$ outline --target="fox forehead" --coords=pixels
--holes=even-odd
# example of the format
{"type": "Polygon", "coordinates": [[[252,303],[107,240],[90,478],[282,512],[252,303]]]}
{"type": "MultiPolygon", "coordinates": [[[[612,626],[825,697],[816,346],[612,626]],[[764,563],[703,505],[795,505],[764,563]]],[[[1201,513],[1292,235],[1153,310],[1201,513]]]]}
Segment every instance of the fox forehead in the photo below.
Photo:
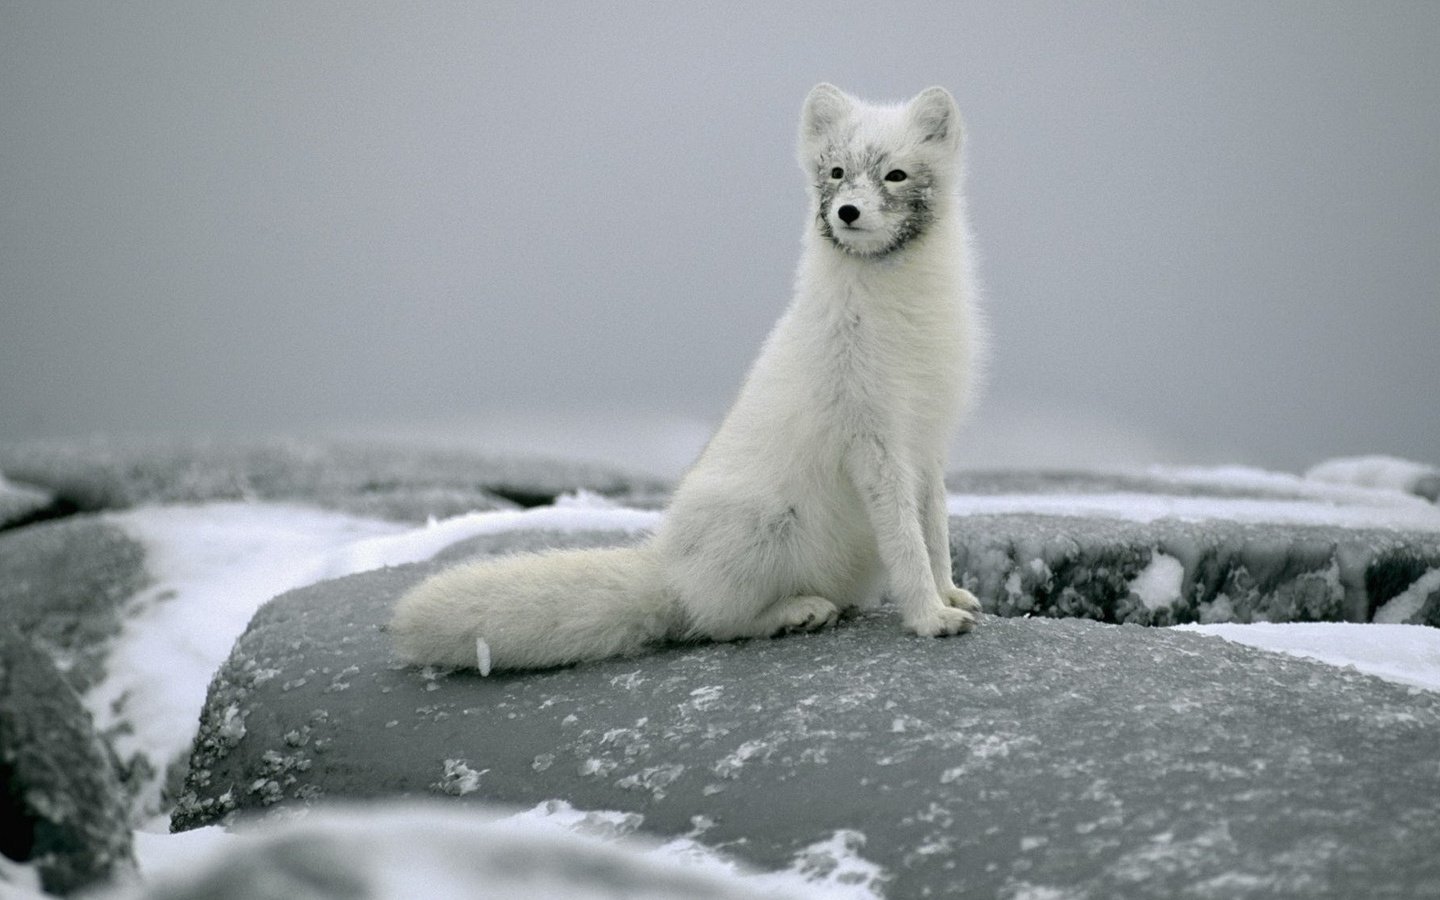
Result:
{"type": "Polygon", "coordinates": [[[866,169],[904,162],[916,165],[923,163],[933,164],[940,162],[935,150],[919,141],[913,131],[907,128],[902,116],[903,108],[893,111],[893,115],[879,121],[869,121],[865,113],[878,108],[870,107],[857,113],[851,120],[838,126],[822,141],[818,143],[818,153],[811,159],[814,165],[831,165],[843,160],[851,168],[866,169]]]}

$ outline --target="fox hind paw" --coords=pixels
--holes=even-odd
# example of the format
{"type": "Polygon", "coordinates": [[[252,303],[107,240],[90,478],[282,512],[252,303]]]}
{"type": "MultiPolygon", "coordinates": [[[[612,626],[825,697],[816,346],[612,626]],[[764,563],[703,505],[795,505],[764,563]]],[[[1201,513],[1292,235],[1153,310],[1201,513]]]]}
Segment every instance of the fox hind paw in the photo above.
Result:
{"type": "Polygon", "coordinates": [[[824,598],[816,596],[802,596],[786,599],[775,611],[775,627],[771,634],[816,631],[834,623],[839,617],[839,612],[833,603],[824,598]]]}

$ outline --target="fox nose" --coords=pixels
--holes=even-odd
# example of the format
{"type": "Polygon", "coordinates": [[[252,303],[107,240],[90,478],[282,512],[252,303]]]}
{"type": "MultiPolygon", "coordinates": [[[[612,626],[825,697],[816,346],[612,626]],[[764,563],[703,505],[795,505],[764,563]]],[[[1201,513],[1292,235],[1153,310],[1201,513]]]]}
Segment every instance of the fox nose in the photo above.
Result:
{"type": "Polygon", "coordinates": [[[860,217],[860,210],[855,206],[850,204],[846,204],[839,207],[837,211],[838,217],[847,225],[853,224],[860,217]]]}

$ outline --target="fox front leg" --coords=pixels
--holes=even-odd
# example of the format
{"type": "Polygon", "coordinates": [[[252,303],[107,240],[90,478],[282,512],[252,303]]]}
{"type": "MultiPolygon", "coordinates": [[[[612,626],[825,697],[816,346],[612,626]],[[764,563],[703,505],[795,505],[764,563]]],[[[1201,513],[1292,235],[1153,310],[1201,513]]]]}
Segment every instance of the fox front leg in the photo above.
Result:
{"type": "Polygon", "coordinates": [[[916,490],[916,477],[888,449],[885,442],[876,434],[855,441],[847,458],[850,475],[866,509],[876,536],[881,561],[888,573],[891,592],[900,610],[904,627],[919,636],[936,636],[962,633],[974,627],[975,620],[971,610],[953,604],[949,596],[941,594],[933,571],[916,490]]]}
{"type": "Polygon", "coordinates": [[[921,518],[927,552],[936,587],[945,603],[949,606],[975,614],[980,613],[981,605],[977,598],[968,591],[955,585],[953,578],[953,564],[950,544],[949,523],[942,463],[936,461],[927,467],[921,488],[921,518]]]}

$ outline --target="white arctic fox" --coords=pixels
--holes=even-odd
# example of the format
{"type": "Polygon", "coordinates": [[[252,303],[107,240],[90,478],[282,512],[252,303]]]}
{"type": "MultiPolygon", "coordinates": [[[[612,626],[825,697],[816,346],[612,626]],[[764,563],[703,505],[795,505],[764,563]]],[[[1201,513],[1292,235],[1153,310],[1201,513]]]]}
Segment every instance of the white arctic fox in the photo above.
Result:
{"type": "Polygon", "coordinates": [[[949,92],[934,86],[898,107],[866,105],[825,83],[812,89],[802,111],[798,158],[811,185],[812,205],[793,300],[769,337],[723,423],[678,486],[659,531],[641,547],[518,555],[460,565],[422,582],[399,601],[390,629],[405,661],[463,667],[537,668],[627,654],[664,639],[708,638],[720,641],[826,627],[847,609],[870,604],[887,587],[907,630],[926,637],[971,630],[980,604],[952,581],[943,471],[947,442],[972,381],[975,330],[966,223],[959,194],[961,117],[949,92]]]}

